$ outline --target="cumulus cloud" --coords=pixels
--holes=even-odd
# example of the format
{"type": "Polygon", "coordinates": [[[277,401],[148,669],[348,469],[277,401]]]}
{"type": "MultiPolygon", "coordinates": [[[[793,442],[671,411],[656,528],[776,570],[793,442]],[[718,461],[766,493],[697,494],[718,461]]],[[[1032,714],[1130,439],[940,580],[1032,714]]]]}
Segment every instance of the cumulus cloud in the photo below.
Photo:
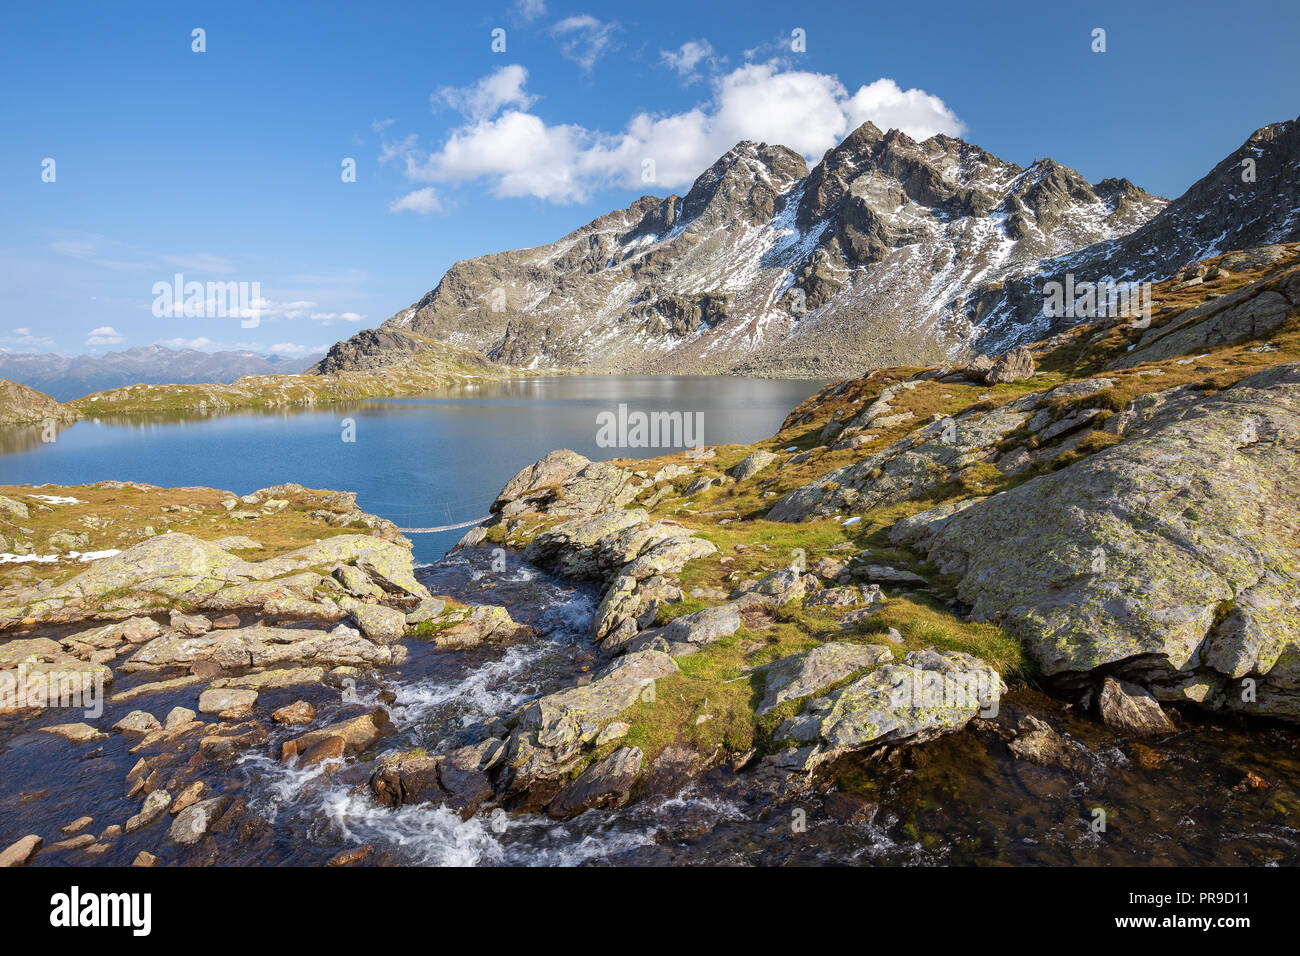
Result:
{"type": "Polygon", "coordinates": [[[565,18],[551,27],[551,33],[558,41],[563,55],[577,64],[586,72],[590,72],[598,59],[610,49],[614,34],[619,28],[617,23],[610,21],[602,21],[588,14],[580,14],[565,18]]]}
{"type": "Polygon", "coordinates": [[[691,79],[696,78],[696,68],[704,60],[711,57],[714,49],[706,38],[698,41],[693,40],[685,43],[676,51],[661,50],[661,62],[677,72],[684,78],[691,79]]]}
{"type": "Polygon", "coordinates": [[[117,345],[125,341],[124,337],[111,326],[101,326],[91,331],[85,342],[86,345],[98,346],[103,345],[117,345]]]}
{"type": "Polygon", "coordinates": [[[409,193],[390,203],[389,212],[413,211],[425,215],[440,211],[442,207],[434,189],[430,186],[409,193]]]}
{"type": "Polygon", "coordinates": [[[475,120],[491,117],[508,105],[526,111],[536,101],[536,97],[526,93],[523,88],[529,72],[521,65],[513,64],[502,67],[468,87],[444,87],[430,96],[433,107],[447,105],[475,120]]]}
{"type": "Polygon", "coordinates": [[[480,107],[431,154],[420,149],[415,135],[384,145],[380,162],[400,162],[408,179],[428,183],[460,183],[483,180],[498,197],[531,197],[559,203],[585,201],[593,190],[606,187],[674,189],[689,185],[702,170],[742,139],[784,145],[813,161],[868,119],[884,130],[896,128],[919,140],[938,133],[961,135],[966,127],[941,98],[918,89],[903,90],[892,80],[884,77],[850,92],[835,75],[788,69],[769,63],[747,64],[714,79],[710,100],[690,110],[673,114],[638,113],[618,132],[592,130],[575,124],[550,125],[520,104],[526,73],[503,68],[488,78],[491,89],[510,91],[514,100],[486,95],[471,102],[480,107]],[[643,178],[647,168],[653,168],[653,178],[643,178]]]}

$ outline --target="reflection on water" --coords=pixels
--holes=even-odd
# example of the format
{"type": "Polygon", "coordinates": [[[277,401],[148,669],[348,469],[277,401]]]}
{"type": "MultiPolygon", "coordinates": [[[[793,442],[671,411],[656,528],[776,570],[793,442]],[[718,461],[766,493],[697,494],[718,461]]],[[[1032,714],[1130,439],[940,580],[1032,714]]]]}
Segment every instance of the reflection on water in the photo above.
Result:
{"type": "MultiPolygon", "coordinates": [[[[568,377],[522,379],[451,387],[425,397],[360,401],[322,409],[302,407],[206,416],[197,412],[149,419],[88,419],[63,430],[54,443],[42,443],[25,429],[0,429],[7,453],[0,456],[0,484],[29,483],[80,484],[109,479],[173,486],[205,485],[245,493],[283,482],[357,492],[359,506],[409,528],[442,525],[481,517],[503,484],[517,471],[553,449],[565,446],[595,459],[660,454],[658,449],[604,448],[597,445],[597,415],[626,403],[629,411],[701,413],[705,443],[752,442],[773,434],[789,411],[824,384],[717,377],[568,377]],[[345,419],[353,422],[354,442],[345,441],[345,419]]],[[[429,562],[446,551],[462,532],[418,536],[416,559],[429,562]]]]}

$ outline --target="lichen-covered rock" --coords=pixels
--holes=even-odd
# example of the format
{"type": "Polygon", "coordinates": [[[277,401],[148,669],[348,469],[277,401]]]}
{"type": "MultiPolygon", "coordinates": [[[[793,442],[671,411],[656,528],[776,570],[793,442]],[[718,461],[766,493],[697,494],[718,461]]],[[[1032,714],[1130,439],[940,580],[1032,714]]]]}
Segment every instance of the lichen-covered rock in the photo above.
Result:
{"type": "Polygon", "coordinates": [[[771,452],[759,450],[753,453],[731,468],[728,473],[738,481],[747,480],[770,465],[777,460],[778,456],[771,452]]]}
{"type": "Polygon", "coordinates": [[[351,617],[353,622],[368,639],[381,644],[391,644],[401,641],[405,634],[407,625],[406,616],[402,611],[375,604],[358,604],[352,608],[351,617]]]}
{"type": "Polygon", "coordinates": [[[809,650],[776,661],[766,668],[764,697],[755,712],[759,716],[766,714],[784,702],[813,694],[847,677],[857,671],[893,660],[892,649],[879,645],[867,645],[842,642],[830,642],[809,650]]]}
{"type": "Polygon", "coordinates": [[[1060,470],[938,518],[917,517],[894,527],[894,541],[918,546],[944,573],[962,575],[956,589],[977,619],[1000,621],[1019,635],[1046,675],[1068,676],[1104,667],[1150,690],[1158,699],[1300,720],[1300,554],[1295,535],[1300,516],[1300,364],[1286,364],[1260,372],[1219,393],[1159,410],[1144,424],[1134,424],[1124,442],[1060,470]]]}
{"type": "Polygon", "coordinates": [[[643,754],[640,748],[632,746],[619,748],[590,766],[561,792],[546,808],[551,816],[563,819],[590,808],[616,808],[626,803],[632,787],[641,771],[643,754]]]}
{"type": "Polygon", "coordinates": [[[525,790],[538,780],[554,778],[564,773],[583,747],[593,741],[605,725],[635,703],[655,680],[676,672],[678,667],[672,657],[657,651],[649,650],[620,657],[588,684],[565,689],[524,705],[515,715],[515,726],[508,740],[507,761],[507,786],[514,791],[525,790]]]}
{"type": "Polygon", "coordinates": [[[502,643],[517,640],[531,633],[530,629],[514,621],[506,608],[494,605],[485,605],[469,608],[460,621],[450,627],[437,632],[433,638],[435,645],[446,648],[477,646],[484,643],[502,643]]]}
{"type": "Polygon", "coordinates": [[[821,764],[852,751],[900,741],[918,743],[961,728],[978,714],[993,715],[1006,688],[998,674],[985,662],[962,652],[941,652],[931,649],[907,653],[904,665],[886,663],[826,697],[810,700],[801,714],[783,723],[774,736],[777,741],[788,741],[794,749],[777,757],[777,765],[789,770],[810,771],[821,764]]]}
{"type": "Polygon", "coordinates": [[[410,549],[373,536],[349,534],[337,535],[261,562],[248,562],[211,543],[180,532],[153,537],[112,556],[103,558],[67,582],[50,589],[26,607],[0,608],[0,628],[26,618],[53,621],[85,619],[93,610],[103,614],[160,609],[180,604],[191,610],[231,610],[240,607],[262,606],[275,596],[310,600],[327,579],[315,573],[307,578],[292,578],[314,567],[353,564],[388,593],[420,599],[430,596],[414,576],[410,549]]]}
{"type": "Polygon", "coordinates": [[[123,669],[129,671],[150,667],[191,666],[197,661],[209,661],[225,668],[271,667],[292,662],[327,666],[350,665],[387,666],[405,660],[405,648],[400,645],[383,646],[366,639],[355,629],[341,624],[328,631],[291,627],[254,626],[211,632],[196,638],[160,637],[145,645],[123,664],[123,669]]]}
{"type": "Polygon", "coordinates": [[[996,359],[984,374],[985,383],[991,385],[1010,383],[1034,376],[1036,368],[1032,353],[1025,347],[1019,346],[996,359]]]}

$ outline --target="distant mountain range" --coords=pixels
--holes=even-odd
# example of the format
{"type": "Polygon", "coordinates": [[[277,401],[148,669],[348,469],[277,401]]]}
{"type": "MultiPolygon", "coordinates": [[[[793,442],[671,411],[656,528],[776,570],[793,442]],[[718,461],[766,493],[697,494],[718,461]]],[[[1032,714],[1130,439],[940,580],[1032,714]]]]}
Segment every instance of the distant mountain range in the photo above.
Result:
{"type": "Polygon", "coordinates": [[[98,356],[82,355],[71,357],[50,353],[14,352],[0,350],[0,377],[21,383],[63,402],[95,392],[135,384],[159,384],[230,383],[245,375],[258,374],[293,374],[301,372],[319,360],[319,355],[296,358],[245,351],[222,351],[209,353],[193,349],[173,349],[153,344],[98,356]]]}
{"type": "Polygon", "coordinates": [[[1046,158],[1023,168],[960,140],[939,134],[922,142],[864,123],[810,170],[801,156],[784,147],[742,141],[699,176],[686,196],[645,197],[599,218],[551,244],[457,262],[430,292],[382,324],[335,345],[314,371],[375,370],[401,363],[438,341],[473,350],[503,365],[597,373],[723,373],[786,377],[842,377],[880,366],[944,362],[977,351],[998,353],[1055,331],[1043,312],[1042,282],[1069,271],[1081,281],[1157,279],[1191,261],[1235,248],[1300,240],[1300,121],[1265,126],[1172,204],[1120,178],[1090,184],[1078,172],[1046,158]],[[1253,181],[1243,180],[1245,159],[1253,160],[1253,181]]]}

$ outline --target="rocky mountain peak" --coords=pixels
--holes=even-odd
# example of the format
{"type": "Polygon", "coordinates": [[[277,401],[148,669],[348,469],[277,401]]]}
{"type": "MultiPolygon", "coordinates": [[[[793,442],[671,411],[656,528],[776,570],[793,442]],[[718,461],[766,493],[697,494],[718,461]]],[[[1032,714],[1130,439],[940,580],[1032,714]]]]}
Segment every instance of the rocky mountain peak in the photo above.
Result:
{"type": "Polygon", "coordinates": [[[832,377],[886,365],[957,360],[973,347],[993,355],[1051,332],[1042,321],[1042,279],[1068,269],[1097,280],[1170,273],[1213,247],[1230,248],[1300,239],[1298,123],[1265,127],[1173,205],[1118,177],[1092,184],[1075,169],[1047,158],[1023,168],[953,136],[937,135],[922,141],[864,122],[809,170],[801,156],[783,146],[740,141],[702,172],[684,196],[644,197],[594,220],[550,244],[457,262],[433,291],[385,323],[385,331],[410,333],[414,339],[359,335],[332,353],[331,368],[371,368],[442,341],[509,364],[591,371],[832,377]],[[1256,159],[1260,181],[1241,184],[1241,160],[1256,159]]]}

